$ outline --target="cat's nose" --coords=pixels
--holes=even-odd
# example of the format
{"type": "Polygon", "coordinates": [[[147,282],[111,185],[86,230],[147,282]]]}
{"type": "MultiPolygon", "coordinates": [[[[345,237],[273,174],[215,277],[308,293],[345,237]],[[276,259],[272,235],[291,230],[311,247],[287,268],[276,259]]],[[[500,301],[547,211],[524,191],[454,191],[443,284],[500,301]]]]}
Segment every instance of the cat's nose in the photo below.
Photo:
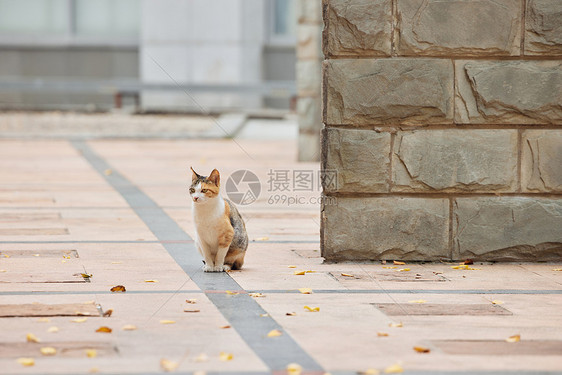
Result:
{"type": "Polygon", "coordinates": [[[197,196],[193,197],[193,201],[196,202],[199,198],[200,197],[195,197],[197,196]]]}

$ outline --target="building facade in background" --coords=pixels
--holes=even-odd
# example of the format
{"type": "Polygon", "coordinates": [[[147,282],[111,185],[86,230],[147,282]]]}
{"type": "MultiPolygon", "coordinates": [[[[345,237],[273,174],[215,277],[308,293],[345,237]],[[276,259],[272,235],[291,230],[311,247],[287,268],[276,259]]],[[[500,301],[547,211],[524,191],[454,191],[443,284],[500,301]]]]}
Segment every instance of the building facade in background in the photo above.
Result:
{"type": "MultiPolygon", "coordinates": [[[[100,80],[137,80],[142,83],[183,84],[258,84],[269,81],[295,81],[295,0],[216,0],[212,1],[194,0],[0,0],[0,79],[23,80],[36,79],[67,80],[77,79],[100,80]]],[[[190,110],[232,108],[256,108],[267,107],[288,108],[290,99],[264,96],[260,94],[219,93],[186,95],[182,92],[152,92],[142,91],[140,104],[144,110],[190,110]]],[[[103,93],[0,92],[0,108],[65,109],[106,109],[114,106],[113,97],[103,93]]]]}

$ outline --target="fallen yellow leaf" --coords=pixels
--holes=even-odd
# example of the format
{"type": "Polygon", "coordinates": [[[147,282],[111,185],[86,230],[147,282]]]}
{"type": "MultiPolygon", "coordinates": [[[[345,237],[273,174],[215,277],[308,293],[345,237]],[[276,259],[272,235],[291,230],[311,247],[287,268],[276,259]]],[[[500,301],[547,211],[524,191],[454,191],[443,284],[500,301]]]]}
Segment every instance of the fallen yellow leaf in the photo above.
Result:
{"type": "Polygon", "coordinates": [[[83,323],[87,321],[89,319],[86,317],[82,318],[78,318],[71,320],[71,322],[78,323],[83,323]]]}
{"type": "Polygon", "coordinates": [[[113,173],[112,169],[105,169],[104,172],[105,175],[108,176],[112,174],[113,173]]]}
{"type": "Polygon", "coordinates": [[[452,269],[467,270],[479,270],[481,269],[475,268],[473,268],[468,265],[462,264],[460,264],[456,266],[451,266],[452,269]]]}
{"type": "Polygon", "coordinates": [[[305,271],[294,271],[294,275],[305,275],[305,271]]]}
{"type": "Polygon", "coordinates": [[[48,328],[47,331],[47,332],[51,333],[55,333],[59,331],[59,328],[55,326],[52,326],[48,328]]]}
{"type": "Polygon", "coordinates": [[[319,307],[315,307],[313,308],[305,305],[304,308],[306,310],[310,312],[319,312],[320,310],[320,308],[319,307]]]}
{"type": "Polygon", "coordinates": [[[40,350],[41,354],[45,356],[49,356],[56,355],[57,351],[56,348],[52,347],[41,347],[40,350]]]}
{"type": "Polygon", "coordinates": [[[97,350],[93,349],[86,349],[86,354],[88,358],[93,358],[97,357],[97,350]]]}
{"type": "Polygon", "coordinates": [[[394,323],[390,323],[389,326],[390,327],[400,328],[403,327],[403,323],[402,322],[396,323],[392,322],[394,323]]]}
{"type": "Polygon", "coordinates": [[[89,279],[93,276],[92,274],[82,273],[81,272],[81,276],[85,279],[89,279]]]}
{"type": "Polygon", "coordinates": [[[128,331],[135,330],[138,328],[134,325],[129,325],[131,324],[127,325],[126,325],[121,328],[123,330],[128,331]]]}
{"type": "Polygon", "coordinates": [[[28,342],[40,343],[40,339],[35,336],[34,334],[30,333],[29,332],[26,336],[27,343],[28,342]]]}
{"type": "Polygon", "coordinates": [[[286,369],[288,374],[289,375],[300,375],[302,371],[302,367],[298,364],[294,363],[289,363],[291,364],[288,364],[286,369]]]}
{"type": "Polygon", "coordinates": [[[393,261],[393,264],[396,265],[404,265],[407,263],[400,261],[395,261],[397,260],[393,261]]]}
{"type": "Polygon", "coordinates": [[[264,314],[260,314],[260,317],[269,317],[269,314],[267,313],[262,313],[264,314]]]}
{"type": "Polygon", "coordinates": [[[194,304],[197,303],[197,299],[186,299],[186,303],[190,304],[194,304]]]}
{"type": "Polygon", "coordinates": [[[160,320],[160,324],[175,324],[176,322],[172,320],[160,320]]]}
{"type": "Polygon", "coordinates": [[[399,364],[395,364],[385,368],[384,373],[389,374],[401,373],[404,371],[401,365],[399,364]]]}
{"type": "Polygon", "coordinates": [[[427,302],[428,301],[421,299],[417,299],[419,300],[412,300],[408,302],[410,303],[414,303],[423,304],[427,302]]]}
{"type": "Polygon", "coordinates": [[[500,305],[504,303],[503,301],[499,300],[492,300],[491,303],[496,305],[500,305]]]}
{"type": "Polygon", "coordinates": [[[421,353],[429,353],[430,351],[430,349],[425,347],[419,346],[414,346],[413,348],[416,352],[421,353]]]}
{"type": "Polygon", "coordinates": [[[23,366],[27,366],[26,367],[30,366],[34,366],[35,364],[35,362],[33,358],[22,357],[17,359],[17,362],[23,366]]]}
{"type": "Polygon", "coordinates": [[[312,270],[306,270],[305,273],[316,273],[316,271],[312,270]]]}
{"type": "Polygon", "coordinates": [[[158,283],[159,281],[155,279],[147,279],[149,280],[144,280],[144,282],[149,283],[158,283]]]}
{"type": "Polygon", "coordinates": [[[184,309],[184,312],[193,313],[197,313],[201,311],[198,309],[184,309]]]}
{"type": "Polygon", "coordinates": [[[521,338],[519,334],[515,335],[509,337],[504,341],[511,343],[519,342],[521,338]]]}
{"type": "Polygon", "coordinates": [[[225,325],[220,327],[222,329],[228,329],[232,327],[229,325],[225,325]]]}
{"type": "Polygon", "coordinates": [[[360,371],[359,374],[362,375],[376,375],[380,374],[380,371],[375,369],[374,369],[371,368],[364,371],[360,371]]]}
{"type": "Polygon", "coordinates": [[[381,268],[386,269],[396,269],[399,267],[391,266],[384,266],[381,268]]]}
{"type": "Polygon", "coordinates": [[[398,272],[404,272],[411,271],[411,269],[409,268],[402,268],[404,269],[399,269],[398,272]]]}
{"type": "Polygon", "coordinates": [[[233,354],[231,353],[221,352],[219,356],[219,360],[224,362],[229,361],[233,359],[233,354]]]}
{"type": "Polygon", "coordinates": [[[296,316],[297,315],[296,312],[290,312],[286,313],[286,316],[296,316]]]}
{"type": "Polygon", "coordinates": [[[34,257],[40,257],[40,254],[33,254],[34,257]]]}
{"type": "Polygon", "coordinates": [[[294,265],[289,265],[288,268],[295,268],[298,266],[294,265]]]}
{"type": "Polygon", "coordinates": [[[122,262],[120,261],[115,261],[111,262],[111,264],[122,264],[122,262]]]}
{"type": "Polygon", "coordinates": [[[554,268],[556,269],[552,269],[552,271],[562,271],[562,268],[554,268]]]}
{"type": "Polygon", "coordinates": [[[269,237],[265,236],[264,237],[260,237],[255,239],[255,241],[268,241],[269,239],[269,237]]]}
{"type": "Polygon", "coordinates": [[[352,274],[344,273],[341,273],[341,276],[346,277],[356,277],[352,274]]]}
{"type": "Polygon", "coordinates": [[[161,368],[165,371],[168,372],[172,372],[176,370],[178,368],[179,364],[180,363],[175,362],[165,359],[161,359],[160,364],[161,368]]]}
{"type": "Polygon", "coordinates": [[[39,322],[43,323],[50,322],[50,319],[45,317],[41,318],[40,318],[36,321],[39,322]]]}
{"type": "Polygon", "coordinates": [[[377,332],[377,336],[380,337],[388,337],[389,335],[388,333],[382,332],[377,332]]]}
{"type": "Polygon", "coordinates": [[[239,292],[235,292],[228,290],[225,292],[229,295],[235,295],[239,294],[239,292]]]}
{"type": "Polygon", "coordinates": [[[112,292],[126,292],[126,288],[122,285],[118,285],[113,287],[109,290],[112,292]]]}
{"type": "Polygon", "coordinates": [[[4,269],[0,269],[0,273],[4,273],[8,271],[4,269]]]}
{"type": "Polygon", "coordinates": [[[280,330],[274,329],[275,330],[271,330],[267,335],[267,337],[277,337],[282,335],[282,332],[280,330]]]}
{"type": "Polygon", "coordinates": [[[204,362],[208,361],[208,356],[204,353],[202,353],[198,355],[195,359],[196,362],[204,362]]]}
{"type": "Polygon", "coordinates": [[[105,333],[111,333],[112,331],[112,329],[106,326],[103,326],[99,327],[96,331],[96,332],[105,333]]]}
{"type": "Polygon", "coordinates": [[[298,289],[300,293],[305,294],[310,294],[312,293],[312,289],[308,288],[300,288],[298,289]]]}
{"type": "Polygon", "coordinates": [[[264,294],[260,293],[249,293],[249,296],[257,298],[262,297],[267,297],[264,294]]]}

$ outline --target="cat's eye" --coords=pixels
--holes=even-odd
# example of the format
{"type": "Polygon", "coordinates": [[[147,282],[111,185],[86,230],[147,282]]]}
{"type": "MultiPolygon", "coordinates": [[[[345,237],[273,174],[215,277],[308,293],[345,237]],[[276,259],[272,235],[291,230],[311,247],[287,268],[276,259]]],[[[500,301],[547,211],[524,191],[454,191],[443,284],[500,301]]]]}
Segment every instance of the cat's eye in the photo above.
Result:
{"type": "Polygon", "coordinates": [[[195,189],[194,188],[190,188],[189,191],[191,194],[195,193],[195,189]]]}
{"type": "Polygon", "coordinates": [[[208,189],[202,189],[201,192],[203,193],[207,193],[208,191],[208,189]]]}

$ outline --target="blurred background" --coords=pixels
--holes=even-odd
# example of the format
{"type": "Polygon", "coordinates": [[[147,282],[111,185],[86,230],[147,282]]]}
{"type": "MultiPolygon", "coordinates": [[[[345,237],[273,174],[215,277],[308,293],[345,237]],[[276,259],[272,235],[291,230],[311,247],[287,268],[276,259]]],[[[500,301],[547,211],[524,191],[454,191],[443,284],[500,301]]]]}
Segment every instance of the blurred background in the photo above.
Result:
{"type": "MultiPolygon", "coordinates": [[[[298,156],[302,160],[318,160],[320,121],[320,64],[321,2],[316,0],[0,0],[0,111],[61,111],[142,114],[169,114],[174,113],[212,115],[235,112],[277,118],[293,114],[301,147],[307,155],[298,156]]],[[[0,118],[0,132],[14,129],[14,125],[3,125],[0,118]]]]}

